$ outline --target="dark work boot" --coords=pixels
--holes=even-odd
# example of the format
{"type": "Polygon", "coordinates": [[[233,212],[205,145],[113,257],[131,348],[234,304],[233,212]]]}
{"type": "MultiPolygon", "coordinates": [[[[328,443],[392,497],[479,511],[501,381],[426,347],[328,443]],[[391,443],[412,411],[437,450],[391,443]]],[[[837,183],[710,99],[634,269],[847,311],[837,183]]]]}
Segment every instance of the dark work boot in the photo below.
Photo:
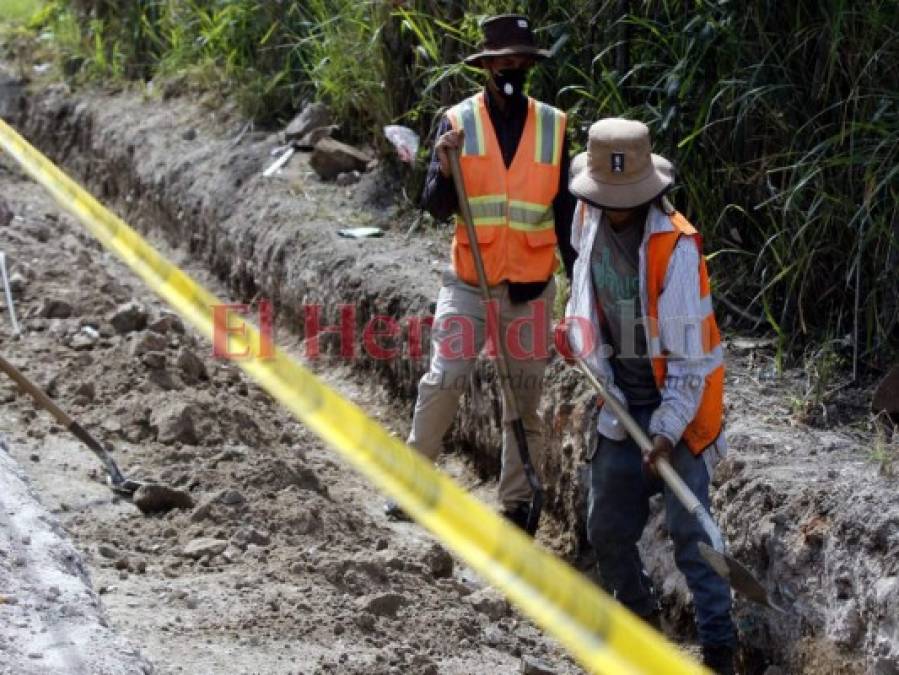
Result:
{"type": "Polygon", "coordinates": [[[527,525],[530,508],[530,504],[523,502],[511,507],[507,507],[503,509],[502,514],[505,518],[518,527],[523,532],[529,536],[534,536],[527,531],[527,525]]]}
{"type": "Polygon", "coordinates": [[[709,645],[702,646],[703,664],[718,675],[734,675],[734,650],[731,646],[709,645]]]}

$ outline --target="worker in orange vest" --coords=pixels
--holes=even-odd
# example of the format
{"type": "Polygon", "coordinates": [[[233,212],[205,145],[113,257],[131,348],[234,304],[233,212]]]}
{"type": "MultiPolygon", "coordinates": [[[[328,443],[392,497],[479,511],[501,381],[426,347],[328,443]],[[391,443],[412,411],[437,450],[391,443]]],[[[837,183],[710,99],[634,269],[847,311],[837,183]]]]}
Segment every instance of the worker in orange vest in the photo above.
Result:
{"type": "Polygon", "coordinates": [[[637,546],[649,515],[649,498],[663,491],[668,531],[674,541],[675,559],[693,595],[704,663],[718,673],[732,674],[735,638],[729,586],[699,554],[698,541],[709,543],[703,529],[652,470],[653,461],[664,455],[708,510],[711,471],[726,451],[723,430],[723,353],[711,301],[710,285],[699,234],[663,195],[673,184],[673,167],[667,160],[651,152],[649,129],[638,121],[610,118],[595,123],[589,130],[588,150],[573,160],[570,190],[578,199],[572,229],[572,246],[578,251],[563,335],[556,334],[562,351],[574,351],[624,405],[653,441],[654,451],[645,457],[609,409],[602,407],[597,415],[597,441],[591,445],[587,533],[596,554],[600,582],[622,603],[659,629],[658,599],[642,564],[637,546]]]}
{"type": "MultiPolygon", "coordinates": [[[[422,202],[438,221],[456,214],[451,265],[443,274],[431,335],[432,347],[430,369],[421,379],[408,443],[432,461],[437,459],[443,438],[457,412],[459,397],[468,388],[469,375],[488,337],[505,340],[511,381],[532,455],[537,460],[544,445],[537,409],[542,391],[543,374],[549,358],[557,245],[568,273],[575,257],[569,242],[574,201],[567,189],[569,161],[565,113],[523,94],[528,70],[550,53],[537,47],[528,18],[517,15],[501,15],[484,20],[482,49],[465,60],[467,65],[482,68],[488,77],[484,89],[450,109],[441,121],[422,202]],[[489,326],[465,227],[458,213],[458,200],[451,176],[448,151],[458,149],[463,179],[500,325],[489,326]]],[[[504,423],[499,495],[504,515],[524,530],[532,495],[510,424],[504,423]]],[[[406,517],[395,503],[387,502],[386,511],[393,518],[406,517]]]]}

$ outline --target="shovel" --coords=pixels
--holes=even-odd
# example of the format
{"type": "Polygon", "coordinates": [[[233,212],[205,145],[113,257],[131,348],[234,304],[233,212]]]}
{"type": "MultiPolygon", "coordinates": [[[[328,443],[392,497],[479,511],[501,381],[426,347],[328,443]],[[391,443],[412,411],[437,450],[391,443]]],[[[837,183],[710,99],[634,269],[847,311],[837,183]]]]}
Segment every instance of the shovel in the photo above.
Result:
{"type": "MultiPolygon", "coordinates": [[[[730,584],[733,589],[751,601],[783,613],[785,611],[772,601],[767,591],[747,568],[725,552],[724,542],[720,531],[707,511],[665,458],[658,458],[654,463],[656,470],[687,511],[695,517],[707,535],[712,545],[702,542],[698,544],[700,553],[713,569],[730,584]]],[[[599,380],[580,358],[575,357],[576,364],[615,416],[622,424],[643,453],[652,452],[653,445],[648,436],[618,400],[608,392],[599,380]]]]}
{"type": "Polygon", "coordinates": [[[10,377],[21,389],[29,394],[39,406],[50,412],[56,420],[89,448],[101,460],[107,473],[107,482],[112,490],[127,497],[131,497],[142,484],[124,476],[105,448],[83,427],[58,406],[49,396],[28,379],[16,368],[0,355],[0,370],[10,377]]]}
{"type": "MultiPolygon", "coordinates": [[[[536,533],[544,499],[544,492],[531,460],[525,431],[517,401],[511,386],[504,344],[502,338],[498,339],[496,364],[500,379],[503,395],[526,478],[532,491],[532,497],[525,529],[532,536],[536,533]]],[[[479,246],[473,217],[462,178],[458,149],[450,149],[448,153],[451,166],[451,170],[460,209],[465,225],[475,266],[477,271],[480,289],[488,312],[493,307],[491,295],[479,246]]]]}

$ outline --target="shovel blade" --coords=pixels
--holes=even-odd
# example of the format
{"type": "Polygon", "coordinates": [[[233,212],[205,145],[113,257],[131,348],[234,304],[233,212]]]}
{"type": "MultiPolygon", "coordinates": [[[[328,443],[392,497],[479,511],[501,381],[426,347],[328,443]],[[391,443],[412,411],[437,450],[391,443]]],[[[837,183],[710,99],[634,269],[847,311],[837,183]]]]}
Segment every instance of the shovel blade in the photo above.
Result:
{"type": "Polygon", "coordinates": [[[703,557],[718,574],[727,580],[733,589],[751,601],[768,607],[780,613],[787,612],[772,601],[767,591],[764,587],[747,568],[732,557],[715,549],[703,542],[699,542],[699,551],[703,557]]]}
{"type": "Polygon", "coordinates": [[[137,490],[142,484],[136,481],[122,477],[117,481],[113,480],[111,476],[107,476],[107,482],[109,486],[113,491],[126,497],[132,497],[137,490]]]}

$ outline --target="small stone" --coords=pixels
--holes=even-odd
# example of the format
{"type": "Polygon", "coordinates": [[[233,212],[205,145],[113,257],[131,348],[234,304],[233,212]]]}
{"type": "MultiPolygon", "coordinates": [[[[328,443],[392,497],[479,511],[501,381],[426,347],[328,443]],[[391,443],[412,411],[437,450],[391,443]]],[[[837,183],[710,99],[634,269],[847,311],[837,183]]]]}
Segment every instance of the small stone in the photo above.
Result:
{"type": "Polygon", "coordinates": [[[117,559],[122,556],[117,548],[109,544],[103,543],[98,546],[97,550],[99,554],[103,557],[110,559],[117,559]]]}
{"type": "Polygon", "coordinates": [[[96,396],[95,384],[91,381],[85,381],[78,385],[73,392],[73,396],[78,399],[81,399],[87,402],[93,402],[96,396]]]}
{"type": "Polygon", "coordinates": [[[192,128],[187,128],[182,134],[182,138],[186,141],[193,141],[197,137],[197,133],[196,129],[192,128]]]}
{"type": "Polygon", "coordinates": [[[270,544],[270,535],[265,532],[249,526],[242,526],[235,531],[231,538],[231,543],[244,551],[249,545],[266,546],[270,544]]]}
{"type": "Polygon", "coordinates": [[[155,409],[151,414],[150,425],[157,430],[157,439],[160,443],[171,444],[178,442],[191,445],[196,445],[199,439],[195,428],[194,421],[196,414],[195,408],[191,405],[176,401],[170,401],[155,409]]]}
{"type": "Polygon", "coordinates": [[[177,315],[169,313],[164,313],[156,320],[149,324],[148,329],[159,334],[166,335],[171,332],[179,334],[185,334],[185,329],[184,324],[177,315]]]}
{"type": "Polygon", "coordinates": [[[188,492],[164,485],[154,484],[144,484],[137,489],[133,496],[133,502],[144,514],[166,512],[174,508],[185,509],[193,508],[194,503],[193,499],[188,492]]]}
{"type": "Polygon", "coordinates": [[[30,461],[35,462],[39,462],[40,460],[40,456],[36,453],[31,453],[29,456],[30,461]]]}
{"type": "Polygon", "coordinates": [[[358,149],[330,138],[323,138],[316,144],[309,161],[310,165],[322,179],[327,180],[333,179],[340,173],[356,171],[364,171],[370,158],[367,154],[358,149]]]}
{"type": "Polygon", "coordinates": [[[81,351],[92,349],[96,345],[100,338],[100,336],[96,329],[90,326],[85,326],[69,340],[69,347],[74,350],[81,351]]]}
{"type": "Polygon", "coordinates": [[[357,606],[361,609],[377,616],[395,617],[399,609],[408,604],[408,599],[401,594],[388,592],[380,594],[360,597],[356,602],[357,606]]]}
{"type": "Polygon", "coordinates": [[[336,177],[335,182],[337,186],[346,187],[358,183],[362,177],[358,170],[353,170],[355,171],[339,173],[336,177]]]}
{"type": "Polygon", "coordinates": [[[171,372],[163,368],[150,371],[147,379],[156,386],[165,391],[173,391],[182,389],[181,383],[175,378],[171,372]]]}
{"type": "Polygon", "coordinates": [[[509,614],[510,608],[507,600],[491,588],[484,588],[471,594],[467,599],[474,609],[495,621],[499,620],[509,614]]]}
{"type": "Polygon", "coordinates": [[[202,380],[208,380],[209,378],[205,364],[195,353],[188,349],[182,348],[177,357],[176,364],[180,370],[185,383],[190,384],[194,384],[202,380]]]}
{"type": "Polygon", "coordinates": [[[164,352],[168,345],[167,339],[163,336],[157,333],[147,331],[141,335],[139,339],[133,344],[131,351],[133,356],[140,356],[148,352],[164,352]]]}
{"type": "Polygon", "coordinates": [[[354,622],[359,629],[364,633],[370,633],[375,629],[376,623],[376,618],[371,614],[367,612],[360,612],[354,616],[354,622]]]}
{"type": "Polygon", "coordinates": [[[218,498],[219,502],[226,505],[237,505],[245,503],[246,499],[244,497],[239,491],[232,489],[228,489],[221,492],[218,498]]]}
{"type": "Polygon", "coordinates": [[[540,660],[535,657],[526,655],[522,657],[521,664],[521,673],[524,675],[556,675],[556,671],[548,664],[540,660]]]}
{"type": "Polygon", "coordinates": [[[73,306],[66,301],[54,299],[45,299],[37,309],[36,316],[40,318],[52,318],[65,319],[71,317],[74,311],[73,306]]]}
{"type": "Polygon", "coordinates": [[[146,309],[139,303],[132,301],[119,306],[108,319],[118,334],[124,334],[143,329],[146,326],[148,317],[146,309]]]}
{"type": "Polygon", "coordinates": [[[120,570],[126,570],[130,568],[130,562],[127,557],[120,557],[115,561],[114,565],[115,569],[120,570]]]}
{"type": "Polygon", "coordinates": [[[27,281],[23,275],[17,272],[15,272],[10,275],[9,282],[10,292],[17,298],[23,295],[26,287],[27,281]]]}
{"type": "Polygon", "coordinates": [[[375,547],[377,551],[385,550],[389,547],[389,543],[387,538],[382,537],[377,540],[375,547]]]}
{"type": "Polygon", "coordinates": [[[503,643],[505,639],[505,635],[497,625],[491,624],[486,627],[483,632],[484,642],[489,645],[495,647],[503,643]]]}
{"type": "Polygon", "coordinates": [[[214,538],[202,537],[193,540],[186,545],[182,552],[182,556],[198,559],[204,556],[214,556],[223,552],[227,547],[228,541],[214,538]]]}
{"type": "Polygon", "coordinates": [[[320,102],[313,102],[305,107],[288,125],[284,131],[285,137],[288,141],[298,140],[314,129],[318,128],[325,127],[331,124],[331,115],[326,105],[320,102]]]}
{"type": "Polygon", "coordinates": [[[424,562],[430,570],[433,577],[438,579],[451,577],[453,573],[454,563],[452,556],[441,546],[435,543],[430,546],[424,557],[424,562]]]}
{"type": "Polygon", "coordinates": [[[150,351],[141,355],[140,360],[145,366],[151,370],[161,370],[165,368],[166,358],[165,354],[160,351],[150,351]]]}

